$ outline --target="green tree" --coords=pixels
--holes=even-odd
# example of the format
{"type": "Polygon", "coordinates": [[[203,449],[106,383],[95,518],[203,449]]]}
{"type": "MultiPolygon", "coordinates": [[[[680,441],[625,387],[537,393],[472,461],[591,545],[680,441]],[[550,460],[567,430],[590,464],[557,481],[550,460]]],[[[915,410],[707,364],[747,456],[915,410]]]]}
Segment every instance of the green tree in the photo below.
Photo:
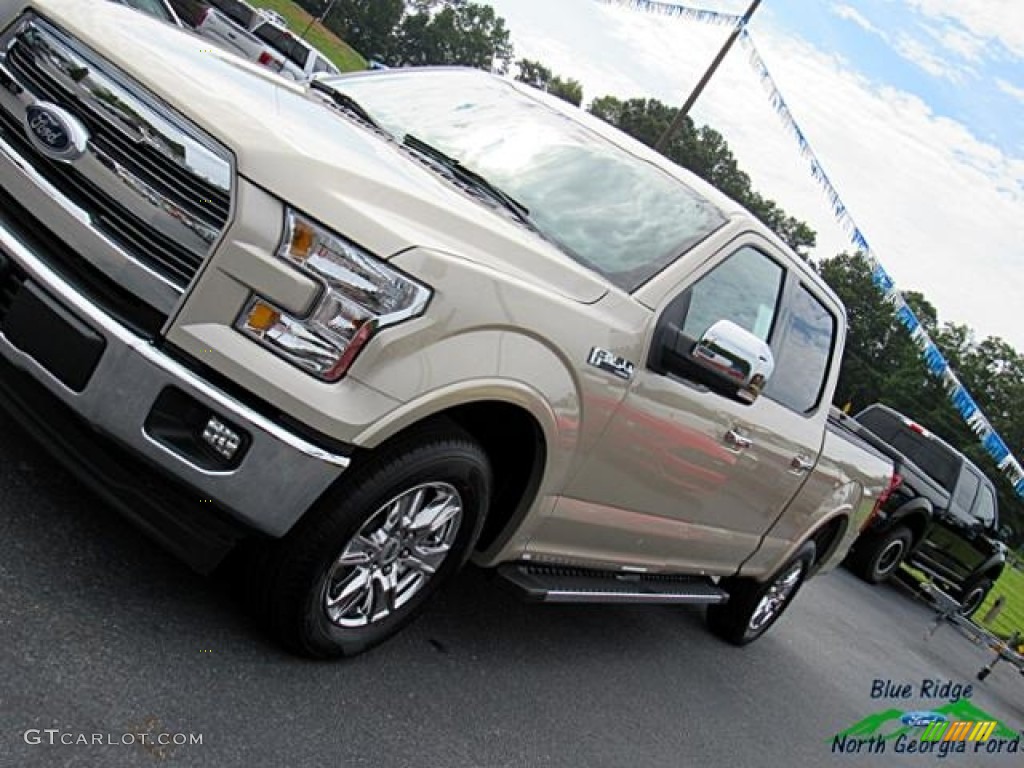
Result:
{"type": "Polygon", "coordinates": [[[499,70],[507,68],[512,59],[512,46],[505,22],[489,5],[468,0],[337,0],[332,7],[329,0],[298,0],[299,4],[313,15],[318,16],[330,7],[324,25],[370,59],[376,59],[392,66],[419,65],[458,65],[489,69],[496,65],[499,70]]]}
{"type": "MultiPolygon", "coordinates": [[[[324,20],[324,25],[369,59],[386,60],[393,54],[395,32],[405,13],[406,7],[405,0],[338,0],[324,20]]],[[[303,5],[312,13],[318,15],[326,4],[313,0],[308,0],[303,5]]]]}
{"type": "MultiPolygon", "coordinates": [[[[870,264],[862,254],[841,254],[821,262],[818,270],[847,307],[849,327],[835,403],[856,412],[874,402],[883,402],[914,419],[964,453],[991,477],[999,495],[1000,519],[1014,530],[1011,539],[1018,544],[1024,542],[1024,507],[950,401],[942,383],[928,373],[917,347],[872,283],[870,264]]],[[[952,323],[939,324],[936,310],[921,293],[907,292],[902,295],[976,402],[1018,457],[1024,447],[1024,411],[1016,405],[1024,401],[1024,357],[1005,341],[990,337],[978,343],[969,327],[952,323]]]]}
{"type": "Polygon", "coordinates": [[[513,53],[509,32],[502,17],[498,16],[491,6],[462,0],[417,0],[407,6],[407,12],[397,27],[394,47],[387,57],[387,63],[397,66],[422,65],[459,65],[487,69],[495,67],[501,71],[507,70],[513,53]]]}
{"type": "Polygon", "coordinates": [[[572,78],[565,79],[553,74],[551,70],[539,62],[521,58],[516,64],[518,71],[516,79],[558,97],[565,101],[578,107],[582,105],[583,95],[582,83],[572,78]]]}
{"type": "MultiPolygon", "coordinates": [[[[664,151],[665,156],[692,171],[747,208],[799,254],[805,258],[816,243],[816,233],[809,225],[788,215],[773,201],[765,198],[753,190],[749,175],[741,170],[733,153],[722,135],[708,126],[697,127],[688,116],[682,128],[672,139],[664,151]]],[[[590,112],[649,146],[653,146],[675,117],[678,110],[655,99],[634,98],[624,101],[612,96],[604,96],[593,101],[589,108],[590,112]]]]}

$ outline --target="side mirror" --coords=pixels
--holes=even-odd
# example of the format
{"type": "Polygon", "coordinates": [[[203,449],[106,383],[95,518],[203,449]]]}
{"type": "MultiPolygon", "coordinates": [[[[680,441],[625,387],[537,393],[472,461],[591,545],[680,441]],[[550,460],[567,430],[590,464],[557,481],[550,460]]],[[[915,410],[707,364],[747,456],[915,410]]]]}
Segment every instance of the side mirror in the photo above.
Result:
{"type": "Polygon", "coordinates": [[[715,323],[697,340],[687,336],[677,327],[670,325],[665,328],[651,365],[656,372],[669,373],[705,386],[719,394],[750,404],[757,399],[774,370],[774,360],[768,344],[730,320],[720,320],[715,323]]]}
{"type": "Polygon", "coordinates": [[[767,343],[731,321],[721,320],[713,324],[698,341],[692,353],[695,363],[712,372],[723,376],[735,384],[738,396],[750,403],[757,399],[774,370],[774,358],[767,343]]]}

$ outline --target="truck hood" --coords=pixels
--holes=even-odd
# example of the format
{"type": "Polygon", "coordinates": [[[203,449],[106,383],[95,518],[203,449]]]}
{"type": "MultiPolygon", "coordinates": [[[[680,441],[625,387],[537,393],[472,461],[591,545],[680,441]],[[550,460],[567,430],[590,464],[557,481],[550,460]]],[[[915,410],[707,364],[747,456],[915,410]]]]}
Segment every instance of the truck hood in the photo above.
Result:
{"type": "Polygon", "coordinates": [[[608,283],[504,212],[477,201],[448,183],[400,146],[324,104],[297,85],[213,47],[208,40],[151,19],[118,4],[70,0],[35,0],[34,6],[228,147],[234,154],[239,174],[369,251],[387,258],[417,245],[453,254],[581,302],[594,303],[608,291],[608,283]]]}

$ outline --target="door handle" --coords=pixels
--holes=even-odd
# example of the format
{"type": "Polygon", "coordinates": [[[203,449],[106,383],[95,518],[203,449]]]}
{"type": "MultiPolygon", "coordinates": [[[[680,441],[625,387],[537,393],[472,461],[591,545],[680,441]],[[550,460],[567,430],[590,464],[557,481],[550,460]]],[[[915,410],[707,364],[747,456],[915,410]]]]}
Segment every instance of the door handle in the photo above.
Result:
{"type": "Polygon", "coordinates": [[[753,445],[753,441],[734,429],[730,429],[725,435],[724,439],[726,443],[738,450],[741,450],[749,448],[753,445]]]}
{"type": "Polygon", "coordinates": [[[791,461],[791,471],[795,473],[800,474],[807,472],[813,469],[815,465],[814,461],[803,455],[797,454],[791,461]]]}

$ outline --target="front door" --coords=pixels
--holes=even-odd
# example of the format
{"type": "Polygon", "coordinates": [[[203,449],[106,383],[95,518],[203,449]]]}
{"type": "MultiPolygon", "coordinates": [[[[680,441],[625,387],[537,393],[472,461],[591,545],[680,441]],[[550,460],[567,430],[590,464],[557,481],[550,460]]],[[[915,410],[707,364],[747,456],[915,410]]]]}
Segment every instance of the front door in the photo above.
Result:
{"type": "MultiPolygon", "coordinates": [[[[813,298],[799,280],[762,249],[747,245],[732,249],[703,275],[671,297],[659,311],[659,327],[668,321],[695,339],[721,318],[733,321],[772,345],[777,367],[763,395],[751,404],[741,403],[689,381],[639,365],[629,392],[599,443],[557,504],[545,534],[564,538],[557,544],[595,561],[629,561],[649,566],[719,574],[732,573],[755,549],[801,487],[817,459],[823,439],[827,406],[819,408],[835,335],[836,319],[813,298]]],[[[555,544],[542,535],[534,544],[555,544]]]]}

